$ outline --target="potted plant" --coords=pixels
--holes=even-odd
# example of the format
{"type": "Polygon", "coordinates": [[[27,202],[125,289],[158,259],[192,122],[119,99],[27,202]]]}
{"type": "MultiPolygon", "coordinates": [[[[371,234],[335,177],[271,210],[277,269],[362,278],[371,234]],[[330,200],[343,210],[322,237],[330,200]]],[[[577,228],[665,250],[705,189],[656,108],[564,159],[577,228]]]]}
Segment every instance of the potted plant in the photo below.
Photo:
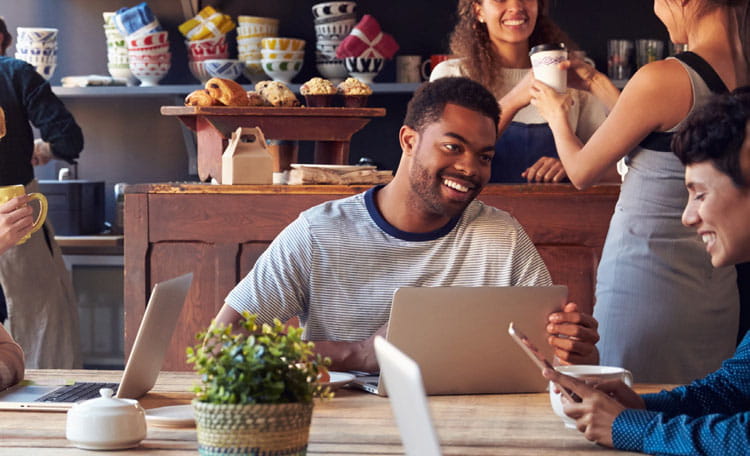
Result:
{"type": "Polygon", "coordinates": [[[226,326],[213,324],[195,337],[200,341],[196,346],[187,348],[187,360],[201,376],[201,384],[195,387],[196,396],[192,403],[195,414],[200,455],[306,455],[314,397],[331,398],[331,391],[318,383],[319,376],[327,372],[326,366],[331,361],[313,353],[314,343],[301,340],[302,328],[285,327],[278,319],[272,325],[256,323],[257,315],[245,312],[239,326],[245,331],[233,331],[232,325],[226,326]]]}

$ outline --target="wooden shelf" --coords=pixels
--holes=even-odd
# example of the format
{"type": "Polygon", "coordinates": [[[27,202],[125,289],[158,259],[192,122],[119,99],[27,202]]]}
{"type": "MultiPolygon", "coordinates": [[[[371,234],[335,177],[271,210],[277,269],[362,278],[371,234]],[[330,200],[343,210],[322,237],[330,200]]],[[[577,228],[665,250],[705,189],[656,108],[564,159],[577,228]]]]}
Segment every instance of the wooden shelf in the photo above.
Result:
{"type": "Polygon", "coordinates": [[[161,114],[167,116],[174,116],[197,134],[197,150],[198,174],[201,181],[206,181],[211,177],[221,180],[221,154],[225,149],[227,140],[238,127],[260,127],[267,139],[315,141],[315,163],[326,164],[348,164],[350,137],[365,126],[373,117],[384,117],[387,111],[383,108],[304,107],[230,107],[161,106],[161,114]]]}
{"type": "Polygon", "coordinates": [[[92,235],[68,236],[56,235],[55,239],[60,247],[64,255],[69,255],[73,254],[80,255],[122,255],[124,247],[124,235],[92,235]]]}
{"type": "MultiPolygon", "coordinates": [[[[145,98],[162,97],[182,97],[195,90],[202,88],[202,85],[159,85],[151,87],[107,86],[73,87],[52,86],[53,92],[61,98],[95,98],[118,97],[141,97],[145,98]]],[[[371,85],[374,95],[397,94],[411,94],[420,85],[417,83],[375,83],[371,85]]],[[[293,84],[288,87],[295,93],[299,93],[300,84],[293,84]]],[[[253,85],[242,85],[247,90],[253,90],[253,85]]]]}

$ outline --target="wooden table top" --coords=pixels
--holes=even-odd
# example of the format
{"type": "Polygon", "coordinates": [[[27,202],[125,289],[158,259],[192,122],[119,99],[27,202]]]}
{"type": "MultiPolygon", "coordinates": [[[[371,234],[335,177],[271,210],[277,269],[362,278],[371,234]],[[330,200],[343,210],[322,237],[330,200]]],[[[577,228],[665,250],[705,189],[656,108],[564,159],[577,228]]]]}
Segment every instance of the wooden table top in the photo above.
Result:
{"type": "MultiPolygon", "coordinates": [[[[526,394],[454,396],[431,396],[429,402],[444,455],[610,455],[614,452],[589,442],[577,431],[565,429],[560,419],[551,411],[547,394],[526,394]]],[[[308,454],[313,455],[402,455],[403,450],[387,399],[359,391],[340,389],[331,401],[316,401],[311,428],[308,454]]],[[[70,455],[115,454],[111,452],[96,452],[78,449],[65,439],[66,413],[56,412],[1,411],[0,416],[0,455],[70,455]]],[[[115,452],[119,455],[142,454],[165,455],[195,455],[197,450],[196,429],[172,429],[149,426],[147,438],[135,449],[115,452]]],[[[188,389],[198,382],[196,375],[189,372],[163,372],[152,391],[139,401],[146,408],[189,403],[193,395],[188,389]]],[[[117,381],[122,373],[118,371],[92,371],[28,370],[25,378],[40,383],[53,383],[62,380],[117,381]]],[[[641,385],[638,392],[652,392],[662,389],[657,385],[641,385]]]]}

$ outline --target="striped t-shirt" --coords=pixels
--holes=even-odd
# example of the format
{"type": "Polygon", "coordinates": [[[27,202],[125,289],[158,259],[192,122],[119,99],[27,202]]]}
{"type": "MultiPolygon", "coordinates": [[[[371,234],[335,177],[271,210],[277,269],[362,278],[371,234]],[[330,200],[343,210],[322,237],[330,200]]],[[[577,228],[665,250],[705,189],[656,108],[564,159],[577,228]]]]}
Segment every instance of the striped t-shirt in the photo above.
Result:
{"type": "Polygon", "coordinates": [[[258,322],[269,322],[274,318],[285,320],[298,315],[305,328],[305,338],[312,340],[355,341],[367,339],[388,321],[393,292],[400,286],[546,286],[551,284],[550,276],[535,247],[518,222],[508,213],[474,200],[462,214],[432,233],[409,233],[401,231],[386,222],[373,202],[377,187],[353,196],[324,203],[302,212],[298,218],[283,230],[259,258],[251,272],[227,295],[226,302],[239,313],[245,310],[259,314],[258,322]]]}

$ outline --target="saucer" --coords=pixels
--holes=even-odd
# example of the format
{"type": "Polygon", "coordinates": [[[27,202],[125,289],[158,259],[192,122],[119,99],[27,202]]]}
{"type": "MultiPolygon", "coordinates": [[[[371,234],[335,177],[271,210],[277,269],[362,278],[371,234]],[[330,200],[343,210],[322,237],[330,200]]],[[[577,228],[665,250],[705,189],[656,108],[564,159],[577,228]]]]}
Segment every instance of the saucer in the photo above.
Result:
{"type": "Polygon", "coordinates": [[[154,408],[146,410],[146,420],[149,426],[153,425],[158,427],[179,428],[195,427],[195,421],[192,407],[189,403],[185,405],[167,406],[154,408]]]}

